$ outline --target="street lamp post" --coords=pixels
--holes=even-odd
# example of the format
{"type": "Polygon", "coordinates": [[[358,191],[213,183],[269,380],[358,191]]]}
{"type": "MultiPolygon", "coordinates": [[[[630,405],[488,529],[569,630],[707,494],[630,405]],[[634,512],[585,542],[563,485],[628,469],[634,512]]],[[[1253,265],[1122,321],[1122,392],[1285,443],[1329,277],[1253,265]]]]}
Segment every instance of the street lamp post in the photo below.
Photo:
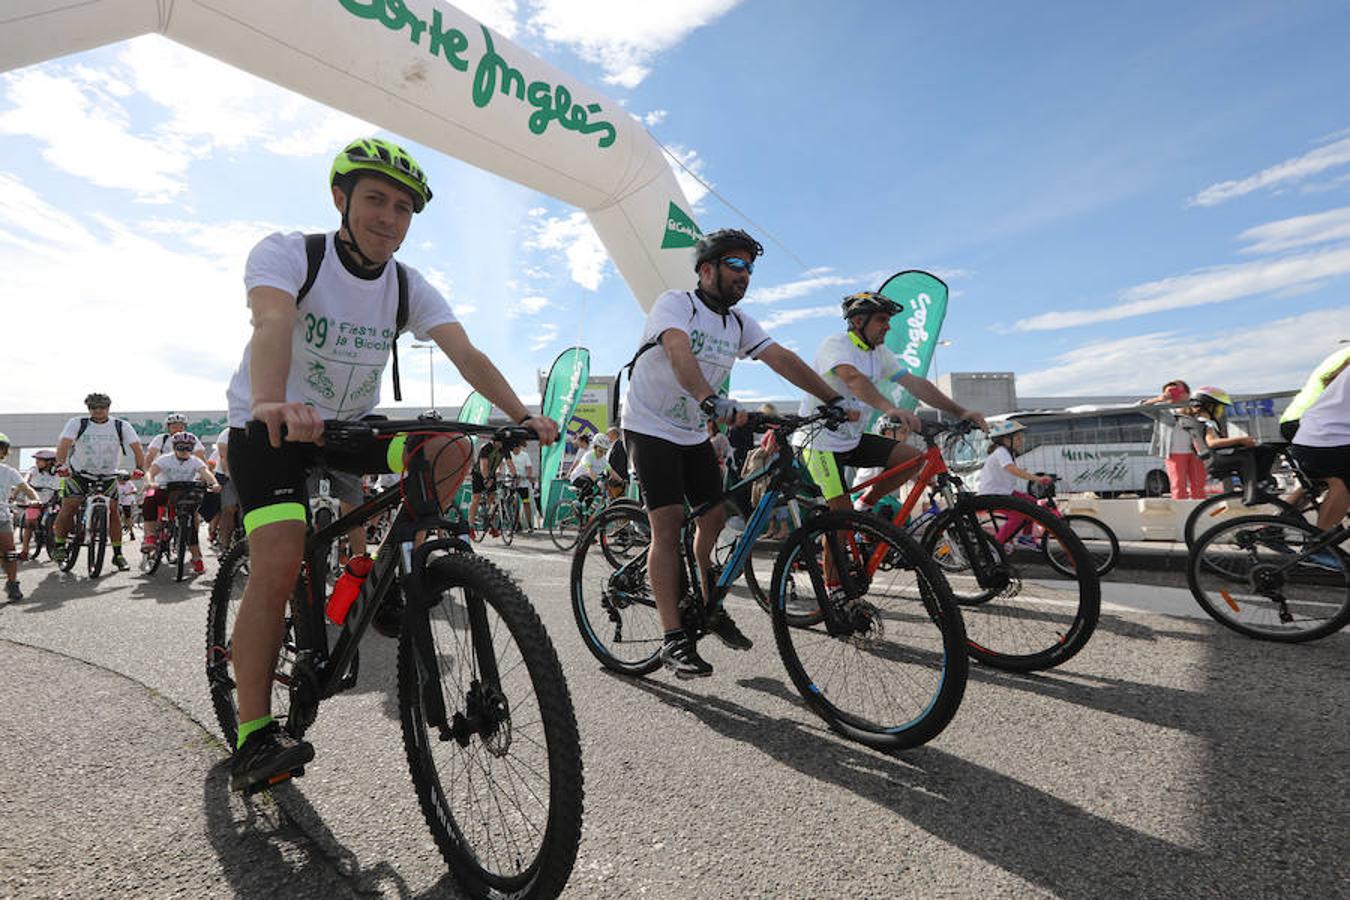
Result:
{"type": "Polygon", "coordinates": [[[936,342],[934,348],[932,362],[932,381],[936,383],[938,375],[937,355],[938,348],[948,347],[953,344],[953,340],[941,339],[936,342]]]}
{"type": "Polygon", "coordinates": [[[430,383],[430,410],[436,410],[434,387],[434,352],[436,345],[432,343],[415,343],[410,344],[412,349],[424,349],[428,350],[429,381],[430,383]]]}

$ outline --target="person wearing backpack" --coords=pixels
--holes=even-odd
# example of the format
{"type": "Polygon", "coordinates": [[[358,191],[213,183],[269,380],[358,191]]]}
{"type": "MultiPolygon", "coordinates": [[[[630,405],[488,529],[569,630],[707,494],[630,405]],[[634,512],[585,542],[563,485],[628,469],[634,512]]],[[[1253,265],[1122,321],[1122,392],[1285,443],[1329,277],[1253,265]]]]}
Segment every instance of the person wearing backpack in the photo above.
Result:
{"type": "MultiPolygon", "coordinates": [[[[54,526],[54,560],[59,564],[66,559],[65,541],[73,523],[75,514],[88,490],[88,481],[114,478],[124,453],[130,452],[135,461],[134,480],[143,477],[146,461],[139,437],[129,421],[109,416],[111,402],[108,394],[93,392],[84,399],[89,416],[71,418],[62,430],[57,449],[56,470],[64,479],[61,495],[61,508],[54,526]]],[[[113,551],[112,563],[121,572],[130,568],[122,552],[123,530],[119,503],[114,492],[109,508],[109,538],[113,551]]]]}
{"type": "MultiPolygon", "coordinates": [[[[395,398],[400,399],[396,341],[400,329],[436,343],[466,381],[514,422],[533,430],[543,445],[557,440],[557,422],[531,414],[491,360],[472,343],[442,294],[419,272],[394,260],[413,220],[433,197],[423,170],[402,147],[381,138],[361,138],[346,145],[334,158],[329,175],[331,201],[341,218],[337,230],[317,235],[274,233],[262,239],[249,253],[244,275],[252,332],[227,391],[229,410],[228,467],[237,491],[250,550],[250,573],[237,616],[231,645],[239,724],[230,777],[231,790],[245,791],[286,775],[314,758],[314,746],[288,735],[271,716],[272,680],[285,629],[285,614],[300,566],[306,531],[306,472],[318,462],[333,470],[365,475],[403,470],[407,456],[406,435],[372,442],[366,451],[333,453],[322,447],[325,419],[356,421],[371,415],[379,402],[382,376],[392,354],[395,398]]],[[[439,436],[407,442],[434,462],[434,477],[443,503],[449,503],[470,468],[468,441],[439,436]]],[[[402,626],[402,605],[386,603],[373,623],[379,632],[395,636],[402,626]]]]}
{"type": "MultiPolygon", "coordinates": [[[[699,285],[695,291],[666,291],[657,298],[648,313],[637,352],[626,368],[632,373],[623,402],[624,442],[646,501],[652,533],[648,556],[648,574],[665,637],[659,658],[679,678],[711,676],[713,669],[681,627],[679,613],[679,537],[685,500],[695,508],[721,494],[721,470],[706,429],[707,418],[733,425],[745,425],[748,413],[737,403],[716,393],[737,358],[754,358],[834,410],[835,421],[843,421],[849,413],[833,404],[843,399],[796,354],[774,341],[756,321],[733,308],[745,295],[756,259],[763,254],[763,245],[742,230],[724,229],[705,234],[696,244],[694,266],[699,285]]],[[[716,504],[698,520],[693,550],[707,582],[713,548],[727,516],[722,504],[716,504]]],[[[753,645],[722,607],[708,616],[709,630],[732,649],[749,650],[753,645]]]]}

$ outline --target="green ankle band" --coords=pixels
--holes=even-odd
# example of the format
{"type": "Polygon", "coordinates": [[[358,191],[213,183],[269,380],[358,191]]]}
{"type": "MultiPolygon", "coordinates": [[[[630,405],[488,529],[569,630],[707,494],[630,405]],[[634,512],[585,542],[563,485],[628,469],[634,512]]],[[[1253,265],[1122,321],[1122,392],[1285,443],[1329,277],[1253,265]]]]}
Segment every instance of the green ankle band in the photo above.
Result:
{"type": "Polygon", "coordinates": [[[273,717],[270,714],[239,725],[236,748],[242,747],[245,741],[250,734],[261,729],[273,721],[273,717]]]}

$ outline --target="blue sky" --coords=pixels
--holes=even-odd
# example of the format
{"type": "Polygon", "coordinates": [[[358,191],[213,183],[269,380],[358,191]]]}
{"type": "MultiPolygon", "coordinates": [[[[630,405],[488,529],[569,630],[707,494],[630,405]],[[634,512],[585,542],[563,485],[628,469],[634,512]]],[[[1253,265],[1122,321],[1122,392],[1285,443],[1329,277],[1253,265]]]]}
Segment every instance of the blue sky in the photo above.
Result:
{"type": "MultiPolygon", "coordinates": [[[[481,0],[460,5],[536,54],[623,103],[681,160],[756,223],[750,225],[689,178],[682,179],[703,228],[733,225],[761,232],[768,249],[744,308],[808,360],[825,334],[840,327],[838,298],[910,267],[946,277],[953,291],[939,370],[1016,372],[1022,395],[1152,392],[1172,376],[1240,391],[1291,389],[1350,332],[1350,53],[1350,18],[1343,3],[1041,4],[689,0],[681,4],[564,0],[481,0]]],[[[50,373],[0,401],[3,411],[74,409],[88,389],[107,389],[121,408],[218,408],[249,331],[240,275],[249,246],[272,229],[322,230],[337,224],[324,184],[333,152],[372,127],[154,36],[11,72],[0,78],[0,267],[11,370],[50,373]]],[[[643,316],[579,210],[413,144],[437,194],[399,254],[441,286],[470,332],[524,396],[536,394],[535,373],[575,341],[593,349],[593,372],[613,373],[635,349],[643,316]]],[[[739,366],[732,385],[746,399],[794,393],[761,365],[739,366]]],[[[427,355],[401,353],[408,404],[427,405],[427,355]]],[[[437,401],[448,406],[468,392],[443,359],[437,368],[437,401]]]]}

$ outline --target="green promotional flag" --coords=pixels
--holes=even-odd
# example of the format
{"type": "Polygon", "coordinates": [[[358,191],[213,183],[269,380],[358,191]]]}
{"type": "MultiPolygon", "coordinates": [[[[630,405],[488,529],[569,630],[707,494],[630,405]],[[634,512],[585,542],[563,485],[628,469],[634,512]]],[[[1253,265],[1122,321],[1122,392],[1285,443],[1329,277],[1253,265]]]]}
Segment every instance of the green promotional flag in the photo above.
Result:
{"type": "MultiPolygon", "coordinates": [[[[948,287],[942,280],[927,272],[916,270],[907,270],[892,276],[883,283],[878,292],[902,305],[905,312],[893,319],[885,343],[907,368],[909,373],[926,378],[938,340],[948,304],[948,287]]],[[[893,397],[901,395],[896,405],[912,411],[917,407],[919,401],[896,385],[890,385],[893,397]]]]}
{"type": "MultiPolygon", "coordinates": [[[[545,384],[541,404],[541,415],[554,419],[558,423],[560,436],[566,435],[569,422],[586,386],[589,375],[589,351],[582,347],[572,347],[562,352],[555,360],[545,384]]],[[[540,503],[546,517],[550,509],[550,496],[554,480],[564,453],[565,441],[561,439],[540,450],[540,503]]]]}
{"type": "Polygon", "coordinates": [[[482,425],[488,422],[493,405],[483,396],[474,390],[468,397],[460,409],[455,420],[471,424],[482,425]]]}

